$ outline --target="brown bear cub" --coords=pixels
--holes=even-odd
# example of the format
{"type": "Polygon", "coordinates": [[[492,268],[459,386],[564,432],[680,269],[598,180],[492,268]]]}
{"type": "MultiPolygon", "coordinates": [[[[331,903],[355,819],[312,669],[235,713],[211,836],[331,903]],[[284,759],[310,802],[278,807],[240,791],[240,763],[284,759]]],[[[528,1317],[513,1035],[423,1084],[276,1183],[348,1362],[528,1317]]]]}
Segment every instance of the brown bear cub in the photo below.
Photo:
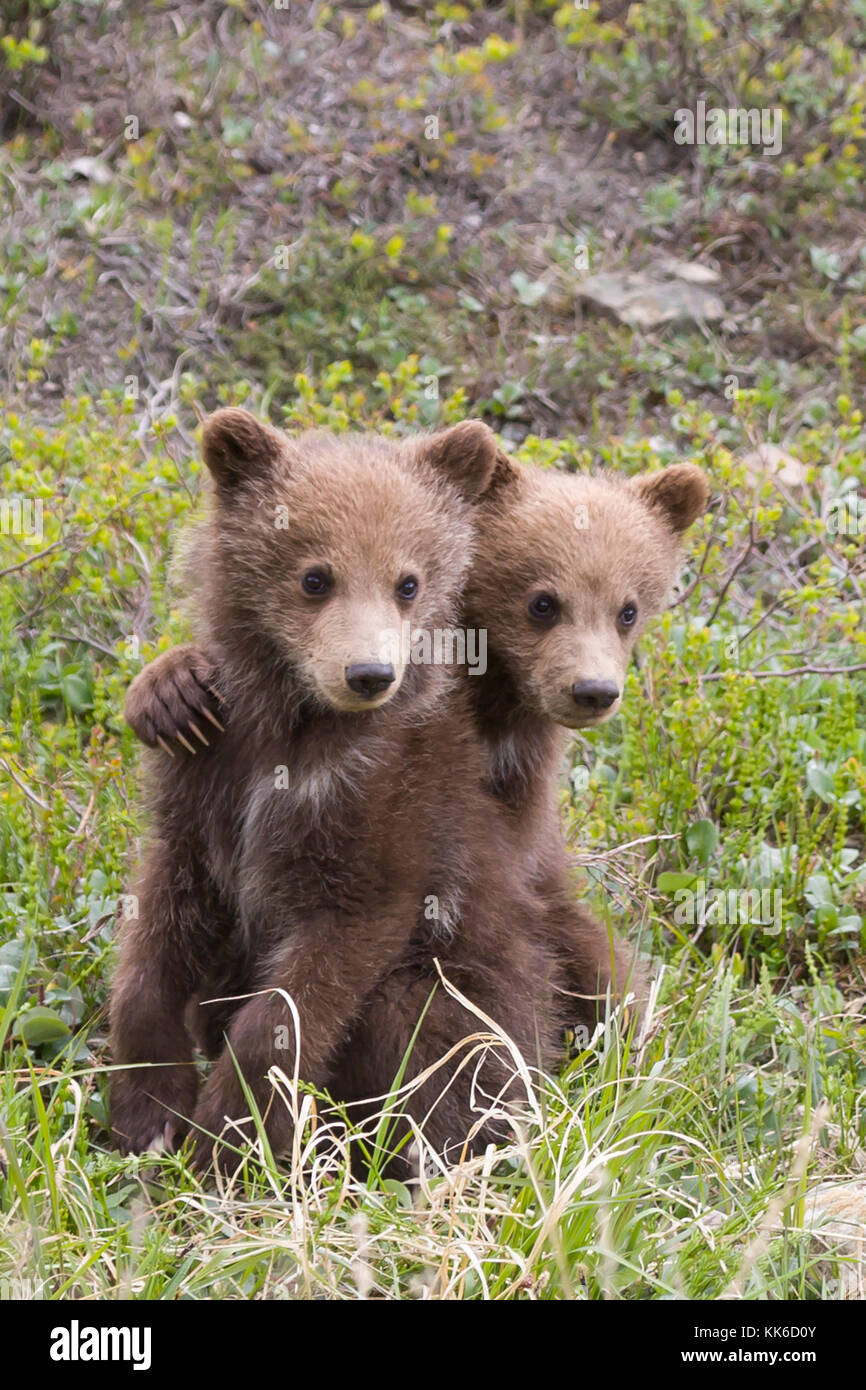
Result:
{"type": "MultiPolygon", "coordinates": [[[[213,481],[209,520],[199,533],[190,568],[197,577],[198,639],[214,660],[231,720],[203,757],[182,762],[159,751],[149,755],[151,838],[137,890],[139,916],[125,926],[111,1001],[111,1124],[121,1148],[135,1152],[178,1137],[193,1116],[200,1165],[210,1160],[215,1135],[237,1144],[249,1109],[234,1060],[264,1115],[271,1147],[280,1152],[291,1139],[290,1113],[272,1093],[266,1074],[275,1065],[319,1087],[329,1087],[342,1049],[367,1000],[414,957],[413,935],[431,898],[451,904],[454,945],[447,962],[455,983],[503,1026],[527,1058],[551,1064],[566,1020],[564,971],[541,928],[544,911],[517,859],[513,826],[484,790],[481,746],[474,733],[466,685],[448,664],[406,664],[392,644],[390,661],[382,658],[383,634],[399,631],[404,618],[428,632],[452,628],[471,556],[473,503],[489,484],[496,462],[495,438],[484,425],[469,423],[426,438],[403,442],[313,433],[291,440],[240,410],[222,410],[206,421],[202,451],[213,481]],[[235,960],[251,970],[248,987],[264,991],[238,1007],[200,1099],[186,1012],[216,978],[231,976],[235,960]],[[284,994],[290,995],[300,1014],[301,1056],[294,1058],[292,1016],[284,994]]],[[[439,1151],[463,1143],[472,1120],[472,1074],[464,1068],[434,1110],[427,1135],[439,1151]]],[[[428,1039],[431,1061],[467,1032],[465,1012],[441,989],[431,1007],[428,1039]]],[[[385,1058],[367,1058],[376,1076],[390,1068],[393,1040],[406,1024],[403,999],[384,999],[385,1058]]],[[[481,1085],[494,1094],[508,1085],[508,1069],[491,1051],[483,1062],[481,1085]]],[[[421,975],[431,971],[431,952],[425,947],[421,975]]]]}
{"type": "MultiPolygon", "coordinates": [[[[523,467],[499,452],[494,479],[474,513],[478,542],[463,601],[463,621],[470,627],[483,624],[488,636],[488,667],[483,678],[468,681],[476,730],[486,748],[489,791],[508,808],[526,860],[534,865],[533,881],[549,900],[548,928],[560,934],[565,946],[573,940],[572,903],[564,896],[559,808],[554,793],[563,766],[569,730],[597,727],[620,709],[630,656],[649,619],[662,610],[678,568],[684,534],[706,508],[709,490],[705,473],[693,464],[680,464],[627,479],[611,473],[575,474],[523,467]]],[[[573,976],[572,988],[579,992],[580,980],[573,976]]],[[[619,967],[629,958],[621,952],[619,967]]]]}
{"type": "MultiPolygon", "coordinates": [[[[481,495],[473,513],[479,539],[463,605],[463,622],[488,632],[488,671],[463,678],[483,750],[485,787],[504,811],[520,855],[523,885],[541,893],[543,948],[554,953],[558,986],[569,992],[568,1022],[595,1022],[598,993],[637,982],[630,954],[572,900],[555,796],[565,728],[597,724],[618,709],[629,654],[648,617],[660,609],[675,573],[683,533],[705,506],[708,488],[701,470],[685,464],[630,480],[562,474],[523,468],[499,453],[493,480],[481,495]]],[[[405,956],[377,983],[333,1067],[330,1090],[339,1100],[386,1092],[429,993],[431,952],[434,948],[454,982],[460,971],[488,972],[488,1011],[501,1021],[507,993],[505,977],[492,959],[481,960],[471,934],[456,932],[449,943],[430,943],[430,923],[422,924],[405,956]]],[[[165,654],[143,671],[130,689],[126,717],[146,743],[172,739],[183,730],[205,741],[193,719],[216,718],[215,681],[222,682],[218,652],[192,645],[165,654]]],[[[431,1062],[466,1031],[467,1015],[437,998],[433,1007],[453,1016],[424,1021],[431,1045],[422,1049],[422,1061],[431,1062]]],[[[223,992],[237,992],[244,968],[236,961],[223,992]]],[[[229,700],[224,708],[230,720],[238,717],[229,700]]]]}

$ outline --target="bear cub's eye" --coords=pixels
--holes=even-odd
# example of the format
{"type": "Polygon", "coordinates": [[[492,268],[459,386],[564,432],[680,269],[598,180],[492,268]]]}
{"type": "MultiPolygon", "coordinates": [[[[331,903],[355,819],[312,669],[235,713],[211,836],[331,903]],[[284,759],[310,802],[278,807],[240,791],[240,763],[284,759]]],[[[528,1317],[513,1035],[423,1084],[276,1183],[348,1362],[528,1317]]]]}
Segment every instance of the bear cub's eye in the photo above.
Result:
{"type": "Polygon", "coordinates": [[[626,604],[620,612],[618,616],[618,623],[624,627],[630,627],[635,623],[637,616],[637,607],[633,604],[626,604]]]}
{"type": "Polygon", "coordinates": [[[559,612],[559,605],[556,597],[548,593],[540,593],[531,599],[528,606],[530,615],[534,618],[544,621],[550,621],[556,618],[559,612]]]}
{"type": "Polygon", "coordinates": [[[417,578],[410,575],[403,579],[396,587],[396,592],[398,596],[404,599],[413,599],[417,594],[419,586],[419,582],[417,578]]]}
{"type": "Polygon", "coordinates": [[[304,574],[301,581],[301,588],[309,595],[319,597],[329,593],[331,582],[329,575],[320,568],[313,568],[304,574]]]}

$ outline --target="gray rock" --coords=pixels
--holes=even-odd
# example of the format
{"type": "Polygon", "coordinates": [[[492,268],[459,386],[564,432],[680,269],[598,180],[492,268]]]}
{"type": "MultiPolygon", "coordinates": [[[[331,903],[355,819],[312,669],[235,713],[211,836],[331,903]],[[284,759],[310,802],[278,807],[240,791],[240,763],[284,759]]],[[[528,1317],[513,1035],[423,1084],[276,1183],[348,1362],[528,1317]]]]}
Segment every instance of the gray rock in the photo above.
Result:
{"type": "Polygon", "coordinates": [[[577,295],[594,309],[632,327],[650,329],[666,324],[717,321],[724,316],[725,308],[721,296],[705,287],[719,279],[716,272],[700,264],[666,260],[650,270],[630,272],[604,272],[588,277],[578,286],[577,295]]]}

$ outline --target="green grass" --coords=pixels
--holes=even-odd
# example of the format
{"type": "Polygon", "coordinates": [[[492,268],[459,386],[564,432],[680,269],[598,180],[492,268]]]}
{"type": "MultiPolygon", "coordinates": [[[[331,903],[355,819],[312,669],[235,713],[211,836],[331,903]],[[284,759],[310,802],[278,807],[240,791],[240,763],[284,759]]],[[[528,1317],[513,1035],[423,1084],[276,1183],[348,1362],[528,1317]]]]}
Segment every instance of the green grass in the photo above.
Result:
{"type": "Polygon", "coordinates": [[[863,541],[859,524],[866,481],[864,270],[856,222],[862,196],[866,67],[859,7],[650,2],[612,19],[553,4],[437,5],[421,18],[336,5],[278,22],[268,8],[232,7],[224,54],[192,4],[183,41],[163,13],[108,19],[102,6],[28,3],[9,17],[0,84],[24,99],[0,149],[0,191],[8,233],[0,250],[0,320],[7,362],[0,431],[1,496],[43,501],[42,541],[0,534],[0,1171],[0,1287],[103,1298],[832,1298],[844,1296],[845,1254],[811,1228],[808,1195],[821,1183],[862,1182],[866,1061],[863,541]],[[641,1038],[611,1025],[554,1077],[536,1079],[511,1147],[404,1188],[378,1172],[390,1112],[333,1148],[309,1096],[282,1088],[307,1125],[290,1165],[256,1164],[229,1190],[199,1185],[178,1157],[121,1159],[109,1148],[105,1112],[105,1008],[117,909],[140,832],[135,744],[121,717],[124,690],[145,660],[187,634],[170,556],[199,491],[195,415],[222,402],[242,402],[285,425],[404,431],[482,413],[525,460],[547,468],[605,466],[631,473],[679,459],[700,461],[712,477],[714,505],[693,536],[678,599],[647,635],[620,717],[576,743],[562,810],[578,861],[575,889],[655,959],[660,987],[641,1038]],[[713,334],[687,328],[642,336],[575,310],[574,247],[588,245],[594,269],[643,264],[661,253],[716,262],[731,315],[713,334]],[[672,146],[664,114],[701,93],[786,108],[785,149],[779,161],[672,146]],[[701,883],[706,894],[768,890],[774,919],[685,921],[678,905],[701,883]],[[98,81],[132,53],[142,138],[114,144],[118,115],[98,81]],[[757,478],[742,460],[761,441],[780,443],[803,467],[792,487],[757,478]],[[369,1178],[351,1176],[352,1151],[375,1157],[369,1178]],[[81,156],[103,161],[99,179],[70,169],[81,156]],[[437,142],[422,134],[429,112],[441,118],[437,142]],[[581,60],[581,102],[568,86],[581,60]],[[389,54],[387,83],[371,59],[389,54]],[[304,50],[304,74],[284,54],[304,50]],[[844,500],[847,534],[832,524],[844,500]]]}

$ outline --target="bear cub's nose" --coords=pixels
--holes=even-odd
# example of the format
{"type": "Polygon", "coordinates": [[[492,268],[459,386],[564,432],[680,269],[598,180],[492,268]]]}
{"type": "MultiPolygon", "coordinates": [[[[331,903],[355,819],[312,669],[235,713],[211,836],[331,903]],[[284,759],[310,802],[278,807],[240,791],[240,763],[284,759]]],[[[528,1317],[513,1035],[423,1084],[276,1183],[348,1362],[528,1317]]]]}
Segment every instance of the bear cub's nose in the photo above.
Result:
{"type": "Polygon", "coordinates": [[[372,698],[389,687],[395,681],[395,672],[392,664],[356,663],[345,668],[345,680],[350,689],[366,698],[372,698]]]}
{"type": "Polygon", "coordinates": [[[609,708],[617,699],[619,695],[618,687],[612,682],[608,680],[581,680],[572,685],[572,695],[575,702],[579,707],[590,710],[601,711],[609,708]]]}

